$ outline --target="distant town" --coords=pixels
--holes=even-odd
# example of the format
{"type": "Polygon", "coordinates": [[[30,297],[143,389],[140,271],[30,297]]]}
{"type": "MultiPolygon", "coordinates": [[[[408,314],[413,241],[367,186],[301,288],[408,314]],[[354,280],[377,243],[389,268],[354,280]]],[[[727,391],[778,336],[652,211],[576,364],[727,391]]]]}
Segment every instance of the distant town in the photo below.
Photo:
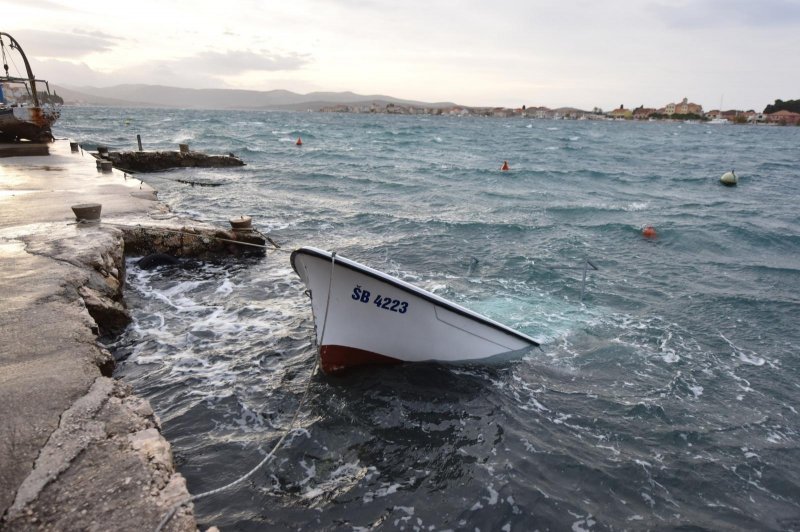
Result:
{"type": "Polygon", "coordinates": [[[590,120],[641,120],[648,121],[665,120],[698,121],[718,123],[791,125],[800,125],[800,113],[782,107],[792,108],[798,100],[787,102],[776,100],[776,104],[767,106],[764,112],[757,112],[753,110],[726,110],[716,109],[705,112],[701,105],[684,98],[679,102],[667,104],[659,108],[652,108],[641,106],[631,109],[623,105],[608,112],[596,107],[590,111],[567,107],[554,109],[543,107],[528,107],[524,105],[519,108],[454,106],[450,107],[429,107],[380,102],[352,104],[338,104],[319,108],[320,112],[342,113],[371,113],[415,115],[476,116],[510,118],[515,117],[539,119],[590,120]]]}
{"type": "MultiPolygon", "coordinates": [[[[800,125],[800,99],[786,101],[778,99],[761,110],[717,109],[705,111],[701,105],[686,98],[657,107],[627,107],[623,105],[609,111],[596,107],[589,111],[571,107],[550,108],[541,106],[522,106],[517,108],[464,106],[451,102],[431,103],[405,100],[383,95],[366,96],[348,92],[316,92],[303,95],[283,90],[260,91],[229,89],[190,89],[174,87],[134,84],[101,88],[93,87],[67,88],[54,86],[52,96],[41,92],[40,99],[46,103],[108,106],[113,107],[167,107],[209,109],[272,110],[342,113],[409,115],[429,115],[463,117],[469,116],[484,117],[572,120],[671,121],[693,121],[726,124],[800,125]]],[[[0,102],[5,94],[6,104],[15,101],[23,104],[29,96],[24,88],[15,88],[6,84],[0,88],[0,102]]]]}

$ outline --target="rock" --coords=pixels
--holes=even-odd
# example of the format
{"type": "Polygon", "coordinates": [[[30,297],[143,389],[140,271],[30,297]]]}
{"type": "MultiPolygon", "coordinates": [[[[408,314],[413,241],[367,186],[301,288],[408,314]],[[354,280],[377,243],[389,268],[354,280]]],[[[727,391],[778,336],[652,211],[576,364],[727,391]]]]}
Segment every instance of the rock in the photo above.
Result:
{"type": "Polygon", "coordinates": [[[256,231],[246,233],[199,227],[140,227],[123,228],[126,250],[129,255],[153,255],[166,254],[175,257],[189,257],[205,259],[223,256],[258,255],[264,255],[263,247],[267,242],[265,237],[256,231]],[[256,246],[236,244],[237,241],[255,245],[256,246]]]}
{"type": "Polygon", "coordinates": [[[104,280],[106,284],[111,292],[117,294],[120,290],[120,283],[113,275],[104,276],[104,280]]]}
{"type": "Polygon", "coordinates": [[[173,472],[173,466],[171,448],[168,442],[164,439],[156,428],[149,428],[129,435],[128,438],[132,447],[158,469],[162,469],[169,472],[173,472]]]}
{"type": "Polygon", "coordinates": [[[140,268],[145,270],[149,270],[162,265],[174,265],[179,263],[179,260],[174,256],[164,253],[154,253],[143,257],[137,261],[136,265],[140,268]]]}
{"type": "Polygon", "coordinates": [[[98,325],[102,334],[110,334],[115,335],[121,333],[130,322],[131,317],[128,311],[122,304],[105,297],[97,291],[87,286],[83,286],[78,289],[78,292],[83,299],[88,312],[98,325]]]}
{"type": "Polygon", "coordinates": [[[116,366],[116,362],[112,354],[107,349],[98,346],[97,354],[94,359],[95,364],[100,370],[102,376],[111,377],[116,366]]]}

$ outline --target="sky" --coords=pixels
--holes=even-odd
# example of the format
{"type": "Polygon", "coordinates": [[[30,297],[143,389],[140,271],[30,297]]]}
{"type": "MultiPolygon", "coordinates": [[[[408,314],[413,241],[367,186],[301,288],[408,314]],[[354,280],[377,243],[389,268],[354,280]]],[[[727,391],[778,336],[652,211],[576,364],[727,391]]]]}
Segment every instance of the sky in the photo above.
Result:
{"type": "Polygon", "coordinates": [[[305,94],[316,91],[350,91],[367,95],[379,94],[428,102],[448,101],[471,106],[572,106],[581,108],[660,107],[685,97],[709,110],[720,107],[761,110],[776,99],[800,99],[800,0],[257,0],[101,0],[0,0],[1,30],[14,36],[27,53],[37,77],[60,85],[105,87],[126,83],[157,84],[191,88],[283,89],[305,94]]]}

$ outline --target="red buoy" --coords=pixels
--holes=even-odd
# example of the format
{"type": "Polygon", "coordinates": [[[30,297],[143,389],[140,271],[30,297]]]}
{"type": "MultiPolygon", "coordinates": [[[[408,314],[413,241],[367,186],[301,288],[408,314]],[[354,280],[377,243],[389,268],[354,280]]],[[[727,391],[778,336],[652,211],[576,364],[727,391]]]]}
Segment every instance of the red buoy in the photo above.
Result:
{"type": "Polygon", "coordinates": [[[644,238],[653,239],[657,238],[657,233],[654,227],[653,227],[649,225],[644,227],[642,231],[642,235],[644,238]]]}
{"type": "Polygon", "coordinates": [[[300,137],[299,136],[296,142],[297,147],[298,146],[302,146],[303,144],[303,143],[300,137]]]}
{"type": "Polygon", "coordinates": [[[507,161],[504,161],[504,162],[501,168],[502,171],[509,171],[510,169],[507,161]]]}

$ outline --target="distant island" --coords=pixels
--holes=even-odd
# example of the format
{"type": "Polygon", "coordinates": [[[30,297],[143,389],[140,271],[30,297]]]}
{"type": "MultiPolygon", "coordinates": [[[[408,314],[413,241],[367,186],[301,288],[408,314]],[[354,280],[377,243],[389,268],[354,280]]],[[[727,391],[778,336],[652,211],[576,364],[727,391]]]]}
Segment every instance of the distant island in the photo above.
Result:
{"type": "Polygon", "coordinates": [[[762,114],[752,110],[715,110],[704,112],[701,105],[689,102],[685,97],[680,103],[669,103],[660,108],[647,108],[643,106],[628,110],[624,105],[607,113],[596,107],[591,111],[568,107],[553,109],[545,107],[528,107],[524,105],[518,108],[453,106],[449,107],[430,107],[409,105],[385,104],[375,102],[360,104],[339,104],[320,108],[320,112],[347,113],[382,113],[389,114],[424,115],[476,116],[510,118],[515,117],[540,119],[591,120],[646,120],[697,121],[717,123],[751,124],[762,123],[780,125],[800,125],[800,113],[788,109],[785,102],[776,99],[776,105],[769,105],[762,114]]]}
{"type": "Polygon", "coordinates": [[[761,112],[753,110],[717,109],[705,112],[702,106],[685,98],[678,102],[671,102],[657,108],[641,106],[630,109],[623,105],[608,112],[596,107],[589,111],[571,107],[551,108],[539,106],[531,107],[524,105],[517,108],[464,106],[449,102],[430,103],[408,100],[382,95],[361,95],[350,92],[314,92],[305,95],[283,90],[262,91],[227,89],[190,89],[156,85],[129,84],[103,88],[91,87],[56,87],[60,99],[69,104],[121,107],[159,107],[195,109],[282,110],[339,113],[367,113],[400,115],[479,116],[486,117],[583,120],[661,120],[704,121],[716,123],[800,125],[800,100],[776,100],[761,112]]]}

